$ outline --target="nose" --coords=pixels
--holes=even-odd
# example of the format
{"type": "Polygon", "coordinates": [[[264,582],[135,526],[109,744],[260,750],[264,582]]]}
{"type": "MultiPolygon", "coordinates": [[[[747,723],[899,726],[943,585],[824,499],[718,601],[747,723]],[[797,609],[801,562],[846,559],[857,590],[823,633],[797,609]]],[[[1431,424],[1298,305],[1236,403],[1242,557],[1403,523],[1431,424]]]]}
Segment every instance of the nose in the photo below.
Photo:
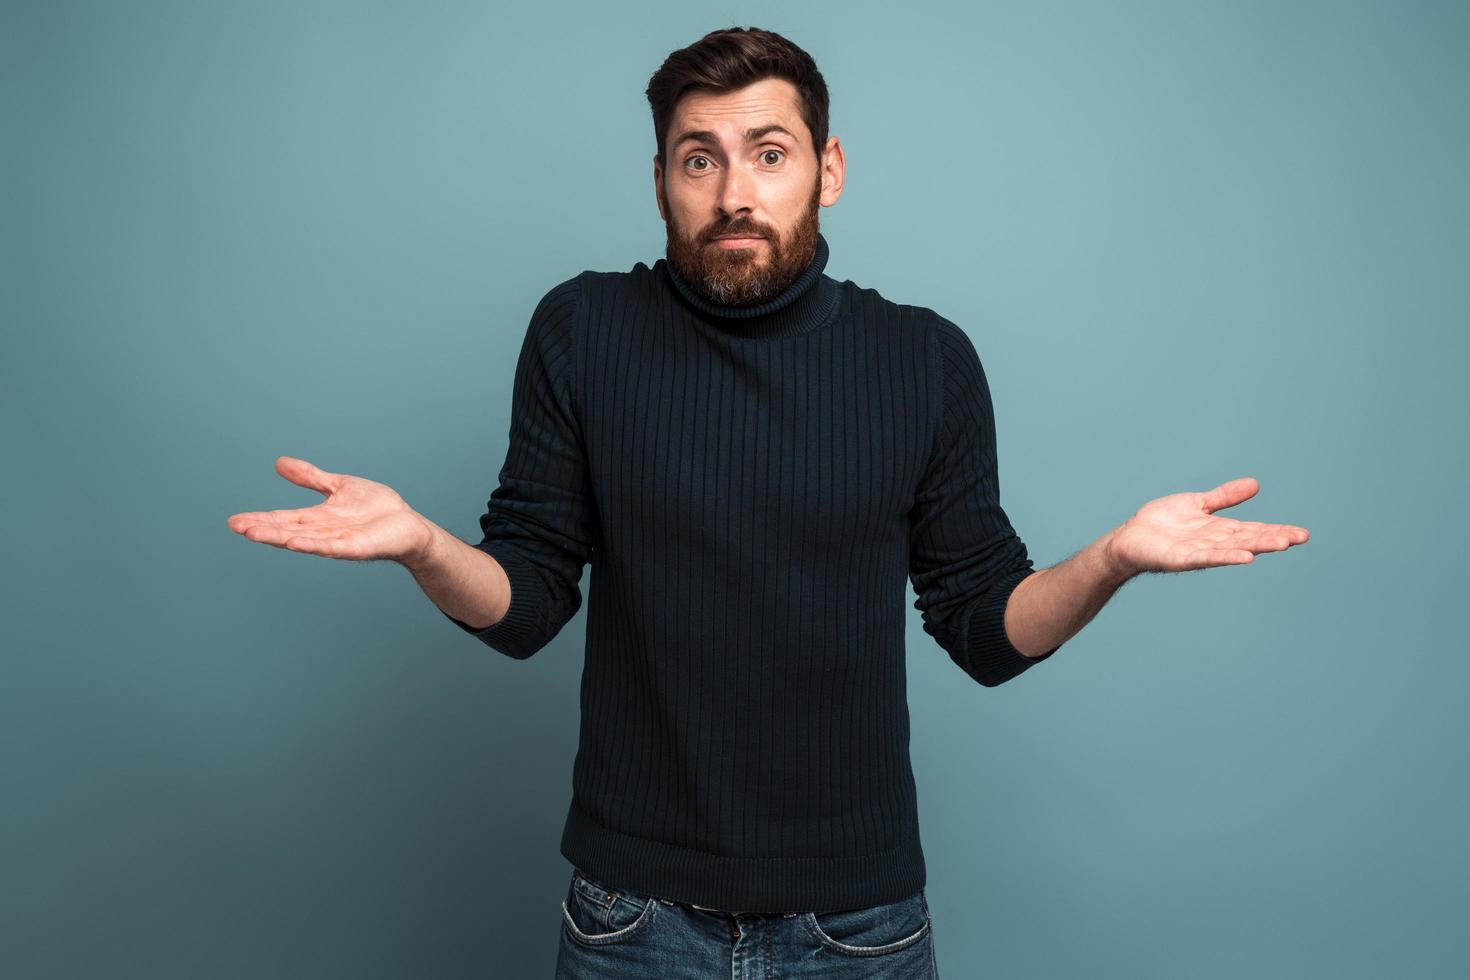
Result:
{"type": "Polygon", "coordinates": [[[719,200],[719,207],[728,217],[743,212],[748,212],[753,209],[754,178],[739,167],[732,167],[727,169],[721,189],[719,200]]]}

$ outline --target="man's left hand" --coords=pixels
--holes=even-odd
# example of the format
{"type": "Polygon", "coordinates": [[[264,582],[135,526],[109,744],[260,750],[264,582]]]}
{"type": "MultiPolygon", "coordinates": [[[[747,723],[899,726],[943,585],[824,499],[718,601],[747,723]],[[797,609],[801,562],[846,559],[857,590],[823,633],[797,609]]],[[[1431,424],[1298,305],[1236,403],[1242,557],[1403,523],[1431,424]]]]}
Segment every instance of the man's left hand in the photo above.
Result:
{"type": "Polygon", "coordinates": [[[1232,480],[1208,491],[1176,493],[1150,501],[1111,534],[1106,551],[1108,559],[1122,577],[1145,572],[1176,572],[1219,566],[1251,563],[1257,554],[1284,550],[1307,541],[1310,533],[1300,526],[1244,521],[1215,516],[1215,512],[1246,500],[1258,493],[1259,483],[1252,477],[1232,480]]]}

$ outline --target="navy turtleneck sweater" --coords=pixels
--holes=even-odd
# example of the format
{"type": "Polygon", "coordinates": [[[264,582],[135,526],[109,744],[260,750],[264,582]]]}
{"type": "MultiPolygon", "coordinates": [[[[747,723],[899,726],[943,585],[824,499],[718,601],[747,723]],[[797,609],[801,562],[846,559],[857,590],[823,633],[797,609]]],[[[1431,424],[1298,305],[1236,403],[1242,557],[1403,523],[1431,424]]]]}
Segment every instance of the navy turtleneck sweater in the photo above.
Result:
{"type": "Polygon", "coordinates": [[[927,308],[891,303],[876,292],[824,275],[829,245],[820,235],[812,263],[790,287],[766,303],[746,308],[712,304],[696,294],[663,259],[620,273],[586,271],[552,288],[535,308],[514,372],[508,454],[481,520],[482,550],[499,560],[512,586],[508,613],[486,630],[451,621],[510,658],[527,659],[547,644],[582,606],[581,571],[591,563],[579,742],[561,854],[592,877],[643,893],[732,912],[818,911],[865,907],[905,898],[926,884],[910,759],[905,664],[905,602],[912,581],[925,630],[978,684],[996,686],[1035,664],[1011,645],[1002,621],[1009,594],[1035,568],[1000,504],[992,403],[978,354],[963,330],[927,308]]]}

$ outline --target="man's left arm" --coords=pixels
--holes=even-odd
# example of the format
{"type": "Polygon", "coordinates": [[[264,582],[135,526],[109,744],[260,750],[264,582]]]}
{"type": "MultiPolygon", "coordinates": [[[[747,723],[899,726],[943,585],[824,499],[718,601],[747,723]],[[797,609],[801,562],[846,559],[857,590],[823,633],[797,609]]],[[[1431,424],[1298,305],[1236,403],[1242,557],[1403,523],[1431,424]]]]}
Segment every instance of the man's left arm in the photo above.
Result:
{"type": "Polygon", "coordinates": [[[1013,646],[1026,657],[1037,657],[1055,648],[1080,631],[1127,580],[1142,572],[1178,572],[1228,565],[1252,563],[1256,554],[1283,550],[1309,540],[1309,531],[1300,526],[1234,520],[1217,516],[1215,512],[1254,497],[1260,486],[1254,478],[1242,477],[1203,492],[1176,493],[1146,503],[1126,523],[1108,532],[1062,563],[1028,575],[1012,591],[1004,612],[1004,628],[1013,646]]]}
{"type": "Polygon", "coordinates": [[[1149,502],[1126,521],[1062,563],[1038,571],[1001,505],[994,412],[985,371],[972,342],[953,322],[939,316],[930,337],[941,397],[933,449],[910,510],[910,571],[925,629],[959,666],[984,687],[998,686],[1047,658],[1088,623],[1127,580],[1145,571],[1174,571],[1250,562],[1257,553],[1280,550],[1307,541],[1308,531],[1298,526],[1230,520],[1213,513],[1252,497],[1259,487],[1252,477],[1233,480],[1209,491],[1177,493],[1149,502]]]}
{"type": "Polygon", "coordinates": [[[1001,504],[993,411],[983,366],[969,337],[948,319],[937,317],[929,334],[931,410],[937,422],[930,454],[916,487],[909,515],[910,548],[909,570],[924,628],[964,671],[983,686],[993,687],[1011,680],[1052,654],[1060,644],[1047,647],[1042,656],[1027,656],[1010,642],[1005,619],[1013,590],[1039,574],[1001,504]]]}
{"type": "Polygon", "coordinates": [[[1004,612],[1004,628],[1013,646],[1026,657],[1035,658],[1058,647],[1074,636],[1093,619],[1112,596],[1130,578],[1109,560],[1107,546],[1113,532],[1108,532],[1062,563],[1036,571],[1023,579],[1011,593],[1004,612]]]}

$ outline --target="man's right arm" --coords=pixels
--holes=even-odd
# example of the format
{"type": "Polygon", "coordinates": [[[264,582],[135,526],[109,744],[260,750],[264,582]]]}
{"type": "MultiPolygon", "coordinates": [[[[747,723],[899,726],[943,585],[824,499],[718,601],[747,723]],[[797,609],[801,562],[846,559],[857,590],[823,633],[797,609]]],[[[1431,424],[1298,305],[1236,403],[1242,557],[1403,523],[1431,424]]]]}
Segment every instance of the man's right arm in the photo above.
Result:
{"type": "Polygon", "coordinates": [[[547,645],[582,606],[580,580],[600,532],[575,393],[575,338],[581,303],[581,276],[552,287],[538,304],[522,342],[514,375],[508,448],[498,481],[479,520],[481,542],[471,545],[426,521],[429,533],[404,563],[448,618],[486,644],[514,659],[526,659],[547,645]]]}
{"type": "Polygon", "coordinates": [[[401,563],[407,568],[427,596],[448,616],[469,631],[480,632],[498,624],[505,616],[511,601],[511,587],[505,571],[497,560],[485,551],[466,543],[442,528],[426,520],[431,532],[429,542],[421,554],[403,559],[401,563]]]}

